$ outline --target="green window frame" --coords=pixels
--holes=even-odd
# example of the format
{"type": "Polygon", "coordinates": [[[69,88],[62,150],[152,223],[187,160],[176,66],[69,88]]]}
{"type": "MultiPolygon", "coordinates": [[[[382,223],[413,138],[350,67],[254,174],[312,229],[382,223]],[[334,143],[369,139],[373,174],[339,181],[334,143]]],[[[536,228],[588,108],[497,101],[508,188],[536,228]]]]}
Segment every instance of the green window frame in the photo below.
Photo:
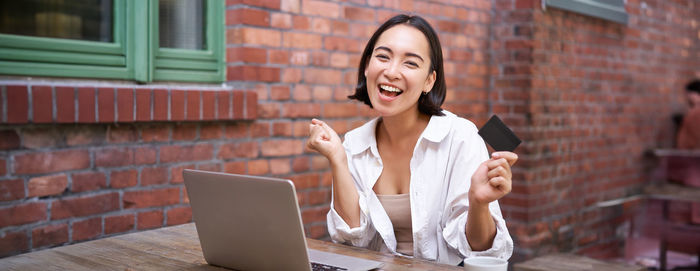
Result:
{"type": "Polygon", "coordinates": [[[224,0],[206,0],[206,35],[206,48],[202,50],[159,48],[158,25],[158,0],[113,0],[113,42],[101,42],[39,37],[34,37],[6,34],[0,34],[0,74],[16,75],[116,79],[132,80],[140,82],[165,81],[206,82],[221,82],[225,81],[224,19],[225,5],[224,0]]]}

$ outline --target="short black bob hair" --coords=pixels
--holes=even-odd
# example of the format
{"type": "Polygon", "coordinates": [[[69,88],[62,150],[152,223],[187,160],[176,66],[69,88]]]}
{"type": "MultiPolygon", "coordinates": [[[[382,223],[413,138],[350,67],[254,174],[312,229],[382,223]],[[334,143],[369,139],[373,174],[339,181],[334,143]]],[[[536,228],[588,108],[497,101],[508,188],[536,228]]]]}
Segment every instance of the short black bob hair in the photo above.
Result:
{"type": "Polygon", "coordinates": [[[373,108],[368,95],[365,74],[365,69],[374,49],[376,43],[380,35],[388,29],[396,25],[403,24],[411,26],[422,32],[428,40],[430,47],[430,57],[431,63],[430,72],[436,71],[436,80],[430,92],[424,95],[421,95],[418,101],[418,107],[419,111],[430,116],[434,115],[443,116],[441,106],[445,100],[446,92],[446,86],[444,74],[442,51],[437,34],[427,21],[419,16],[401,14],[391,18],[381,25],[372,36],[364,49],[359,66],[357,86],[353,95],[347,97],[361,101],[373,108]]]}
{"type": "Polygon", "coordinates": [[[690,82],[686,85],[686,91],[690,92],[694,92],[700,94],[700,79],[697,79],[690,82]]]}

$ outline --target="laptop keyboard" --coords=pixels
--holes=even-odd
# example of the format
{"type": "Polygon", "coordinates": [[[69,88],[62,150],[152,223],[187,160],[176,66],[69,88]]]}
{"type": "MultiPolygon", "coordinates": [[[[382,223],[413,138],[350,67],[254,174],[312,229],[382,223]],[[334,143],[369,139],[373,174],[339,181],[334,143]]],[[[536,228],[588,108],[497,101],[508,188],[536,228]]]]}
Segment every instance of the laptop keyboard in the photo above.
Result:
{"type": "Polygon", "coordinates": [[[311,262],[311,266],[313,271],[335,271],[348,270],[348,269],[335,266],[327,265],[319,263],[313,262],[311,262]]]}

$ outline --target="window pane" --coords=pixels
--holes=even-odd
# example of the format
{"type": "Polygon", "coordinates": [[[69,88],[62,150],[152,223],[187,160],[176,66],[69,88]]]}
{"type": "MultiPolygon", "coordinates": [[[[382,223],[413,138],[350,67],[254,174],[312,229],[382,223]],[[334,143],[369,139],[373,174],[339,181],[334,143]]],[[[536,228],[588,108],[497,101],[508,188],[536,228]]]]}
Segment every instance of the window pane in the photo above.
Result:
{"type": "Polygon", "coordinates": [[[112,17],[113,9],[112,0],[23,0],[19,1],[0,1],[0,33],[31,36],[109,42],[113,42],[112,25],[112,17]]]}
{"type": "Polygon", "coordinates": [[[205,49],[205,7],[203,0],[159,0],[159,47],[202,50],[205,49]]]}

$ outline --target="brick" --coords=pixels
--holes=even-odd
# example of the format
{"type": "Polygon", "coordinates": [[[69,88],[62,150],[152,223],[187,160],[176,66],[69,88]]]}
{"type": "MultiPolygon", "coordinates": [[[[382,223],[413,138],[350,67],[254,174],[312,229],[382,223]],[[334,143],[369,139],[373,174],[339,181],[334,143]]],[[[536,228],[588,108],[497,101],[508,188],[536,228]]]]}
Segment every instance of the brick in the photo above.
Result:
{"type": "Polygon", "coordinates": [[[16,254],[25,251],[29,249],[29,239],[27,235],[24,231],[19,231],[9,232],[9,231],[0,236],[0,257],[4,257],[16,254]]]}
{"type": "Polygon", "coordinates": [[[172,90],[170,96],[171,94],[170,107],[170,120],[185,120],[185,96],[186,92],[181,90],[172,90]]]}
{"type": "Polygon", "coordinates": [[[201,116],[200,100],[200,96],[201,92],[199,91],[190,90],[186,92],[186,120],[200,120],[201,116]]]}
{"type": "Polygon", "coordinates": [[[78,106],[77,110],[78,114],[78,118],[77,122],[82,123],[94,123],[97,121],[96,108],[96,101],[95,103],[96,92],[95,88],[89,87],[81,87],[77,89],[78,93],[78,106]]]}
{"type": "MultiPolygon", "coordinates": [[[[245,66],[236,66],[227,68],[227,80],[246,81],[278,82],[280,77],[280,68],[274,67],[245,66]]],[[[235,97],[234,100],[235,103],[235,97]]]]}
{"type": "Polygon", "coordinates": [[[198,125],[196,124],[190,123],[186,123],[184,124],[178,124],[173,127],[172,138],[175,141],[191,141],[197,138],[197,129],[198,125]]]}
{"type": "Polygon", "coordinates": [[[311,23],[311,31],[316,33],[327,34],[331,33],[331,20],[330,20],[326,18],[312,18],[311,23]]]}
{"type": "Polygon", "coordinates": [[[259,159],[257,160],[253,160],[248,162],[248,174],[253,175],[264,175],[269,173],[270,171],[270,165],[268,160],[264,159],[259,159]]]}
{"type": "Polygon", "coordinates": [[[340,17],[340,5],[336,3],[314,0],[302,0],[302,13],[308,15],[315,15],[325,17],[337,18],[340,17]]]}
{"type": "Polygon", "coordinates": [[[325,206],[323,207],[317,207],[304,209],[301,214],[303,223],[305,224],[309,224],[317,222],[322,222],[326,220],[326,215],[328,212],[330,208],[325,206]]]}
{"type": "Polygon", "coordinates": [[[269,63],[272,64],[278,64],[285,65],[289,64],[290,54],[288,51],[284,50],[269,50],[268,55],[269,53],[269,63]]]}
{"type": "Polygon", "coordinates": [[[242,24],[246,25],[263,26],[263,27],[270,26],[270,15],[268,11],[263,10],[247,8],[239,8],[235,9],[230,9],[226,10],[226,25],[238,25],[242,24]]]}
{"type": "Polygon", "coordinates": [[[210,171],[214,171],[217,172],[221,171],[221,167],[220,163],[212,163],[208,164],[199,164],[197,167],[198,170],[210,171]]]}
{"type": "Polygon", "coordinates": [[[222,138],[223,134],[223,130],[221,125],[219,124],[202,124],[200,127],[200,134],[199,139],[202,140],[218,139],[222,138]]]}
{"type": "Polygon", "coordinates": [[[134,155],[134,164],[139,165],[151,164],[155,164],[157,159],[157,150],[155,146],[147,146],[145,147],[137,147],[133,149],[134,155]]]}
{"type": "Polygon", "coordinates": [[[88,196],[69,198],[63,198],[53,201],[51,208],[52,219],[55,220],[72,217],[79,217],[109,212],[114,211],[119,209],[119,193],[113,192],[115,193],[108,193],[88,196]]]}
{"type": "Polygon", "coordinates": [[[201,119],[206,121],[207,120],[214,120],[216,116],[216,92],[212,91],[202,91],[201,97],[202,105],[202,114],[201,119]]]}
{"type": "Polygon", "coordinates": [[[82,173],[75,173],[71,175],[72,180],[71,191],[75,193],[98,190],[106,187],[106,175],[101,172],[86,172],[82,173]]]}
{"type": "Polygon", "coordinates": [[[0,176],[2,176],[6,175],[7,171],[7,163],[6,159],[0,157],[0,176]]]}
{"type": "Polygon", "coordinates": [[[291,118],[301,118],[305,117],[309,118],[314,117],[318,117],[321,112],[319,104],[315,103],[297,103],[295,104],[284,104],[282,109],[284,117],[291,118]]]}
{"type": "Polygon", "coordinates": [[[140,212],[137,217],[137,229],[140,230],[156,228],[160,227],[164,225],[164,218],[163,211],[159,210],[154,211],[140,212]]]}
{"type": "Polygon", "coordinates": [[[9,180],[0,180],[0,201],[10,201],[19,199],[23,199],[25,196],[25,190],[24,181],[21,179],[13,179],[9,180]]]}
{"type": "Polygon", "coordinates": [[[170,137],[170,130],[171,126],[158,125],[143,127],[141,131],[141,140],[145,142],[165,142],[169,141],[170,137]]]}
{"type": "Polygon", "coordinates": [[[229,162],[224,164],[224,172],[228,173],[239,174],[245,174],[246,172],[246,167],[245,162],[240,161],[236,161],[234,162],[229,162]]]}
{"type": "Polygon", "coordinates": [[[245,47],[234,47],[232,48],[227,48],[227,62],[257,63],[262,64],[267,63],[267,51],[261,48],[245,47]]]}
{"type": "Polygon", "coordinates": [[[153,120],[158,121],[165,121],[169,119],[168,112],[169,114],[169,102],[168,91],[164,89],[153,89],[153,120]]]}
{"type": "Polygon", "coordinates": [[[304,81],[308,83],[325,84],[331,85],[341,81],[342,81],[342,72],[337,70],[323,69],[306,69],[304,76],[304,81]]]}
{"type": "Polygon", "coordinates": [[[251,45],[271,47],[280,47],[282,38],[282,33],[276,30],[255,28],[245,27],[238,27],[240,28],[231,29],[227,30],[227,44],[232,44],[251,45]]]}
{"type": "Polygon", "coordinates": [[[62,131],[58,131],[65,133],[65,144],[69,146],[77,146],[98,145],[102,145],[105,141],[107,137],[107,128],[103,126],[79,126],[68,130],[64,132],[62,131]]]}
{"type": "Polygon", "coordinates": [[[15,174],[39,174],[88,168],[90,165],[90,156],[88,151],[84,150],[66,150],[64,151],[54,151],[48,152],[30,153],[15,155],[14,170],[15,174]]]}
{"type": "Polygon", "coordinates": [[[29,114],[29,98],[28,93],[27,86],[14,85],[6,86],[7,108],[6,106],[7,114],[7,123],[27,123],[29,114]]]}
{"type": "Polygon", "coordinates": [[[2,130],[4,131],[0,131],[0,150],[5,150],[16,149],[20,147],[20,140],[19,136],[15,130],[2,130]]]}
{"type": "Polygon", "coordinates": [[[40,177],[36,177],[29,179],[27,186],[28,194],[29,197],[40,197],[54,195],[59,195],[63,193],[67,188],[68,184],[67,176],[64,174],[57,175],[45,176],[40,177]]]}
{"type": "Polygon", "coordinates": [[[218,159],[243,158],[254,158],[258,156],[258,143],[254,141],[247,142],[238,142],[232,143],[222,144],[218,152],[218,159]]]}
{"type": "Polygon", "coordinates": [[[113,216],[105,217],[104,222],[104,233],[107,234],[121,233],[130,231],[135,228],[135,218],[134,214],[125,214],[121,215],[117,215],[113,216]]]}
{"type": "Polygon", "coordinates": [[[52,90],[50,86],[33,86],[31,92],[32,90],[32,100],[33,122],[36,123],[49,123],[53,121],[53,97],[52,90]]]}
{"type": "Polygon", "coordinates": [[[245,110],[246,108],[244,119],[251,120],[257,119],[257,106],[258,102],[257,93],[255,92],[250,91],[246,91],[245,96],[245,110]]]}
{"type": "Polygon", "coordinates": [[[68,224],[59,224],[57,225],[50,225],[33,229],[32,232],[32,247],[35,248],[59,245],[68,242],[68,224]]]}
{"type": "Polygon", "coordinates": [[[289,86],[284,85],[286,86],[272,86],[270,89],[271,96],[270,94],[271,99],[276,100],[286,100],[290,99],[290,90],[289,86]]]}
{"type": "Polygon", "coordinates": [[[55,87],[55,91],[56,95],[55,99],[56,105],[56,121],[60,123],[72,123],[76,121],[75,95],[75,88],[71,87],[55,87]]]}
{"type": "Polygon", "coordinates": [[[133,150],[129,148],[117,147],[112,147],[108,148],[99,149],[95,151],[95,167],[110,167],[125,166],[129,165],[134,164],[134,155],[133,150]]]}
{"type": "Polygon", "coordinates": [[[149,89],[136,89],[135,91],[136,117],[136,121],[151,121],[151,97],[152,91],[149,89]]]}
{"type": "Polygon", "coordinates": [[[82,241],[97,238],[102,232],[102,219],[103,218],[99,217],[92,218],[73,222],[71,227],[72,231],[72,241],[82,241]]]}
{"type": "Polygon", "coordinates": [[[125,191],[123,197],[123,205],[125,209],[154,207],[172,205],[180,202],[180,188],[165,188],[163,189],[156,189],[136,191],[125,191]]]}
{"type": "Polygon", "coordinates": [[[250,127],[250,123],[240,122],[235,122],[233,123],[228,123],[224,125],[227,125],[223,128],[225,129],[224,133],[225,137],[231,139],[240,138],[244,138],[249,136],[250,127]]]}
{"type": "Polygon", "coordinates": [[[291,172],[291,160],[289,159],[270,159],[269,164],[270,162],[270,171],[271,173],[276,175],[287,174],[291,172]]]}
{"type": "Polygon", "coordinates": [[[292,17],[293,26],[295,30],[299,30],[306,31],[310,30],[310,23],[311,21],[309,17],[307,16],[296,15],[292,17]]]}
{"type": "Polygon", "coordinates": [[[132,187],[138,185],[138,172],[135,170],[124,170],[120,171],[114,171],[110,173],[110,187],[115,188],[119,188],[132,187]]]}
{"type": "Polygon", "coordinates": [[[167,210],[167,226],[176,225],[187,223],[192,221],[192,214],[191,209],[188,205],[188,207],[177,207],[167,210]]]}
{"type": "Polygon", "coordinates": [[[298,83],[302,81],[302,73],[301,69],[291,68],[287,68],[283,70],[282,71],[280,81],[286,83],[298,83]]]}
{"type": "Polygon", "coordinates": [[[98,88],[98,116],[99,122],[113,122],[116,120],[115,115],[115,88],[98,88]]]}
{"type": "Polygon", "coordinates": [[[263,156],[284,156],[295,155],[303,153],[303,145],[301,140],[296,140],[284,139],[282,140],[268,140],[261,143],[261,152],[263,156]]]}
{"type": "Polygon", "coordinates": [[[168,172],[166,168],[143,168],[141,171],[141,186],[147,186],[168,183],[168,172]]]}
{"type": "Polygon", "coordinates": [[[134,93],[133,89],[129,88],[117,88],[117,116],[119,122],[132,122],[134,119],[134,93]]]}
{"type": "Polygon", "coordinates": [[[269,9],[278,10],[280,9],[281,1],[282,0],[227,0],[225,5],[229,6],[239,4],[243,4],[247,5],[260,7],[269,9]]]}
{"type": "Polygon", "coordinates": [[[356,53],[361,51],[361,45],[357,40],[349,38],[344,37],[328,36],[323,39],[323,45],[326,50],[333,51],[337,51],[354,52],[356,53]]]}
{"type": "Polygon", "coordinates": [[[22,135],[22,144],[24,148],[31,149],[38,149],[63,145],[62,139],[62,135],[59,130],[50,128],[36,127],[38,128],[34,128],[24,129],[22,135]]]}
{"type": "Polygon", "coordinates": [[[138,131],[135,126],[128,125],[118,126],[115,125],[110,127],[107,131],[107,142],[114,143],[127,143],[134,142],[138,140],[138,131]]]}
{"type": "Polygon", "coordinates": [[[282,46],[286,48],[316,49],[321,49],[323,44],[321,35],[316,34],[302,33],[289,32],[285,32],[283,35],[283,42],[282,46]]]}
{"type": "Polygon", "coordinates": [[[161,163],[178,162],[191,161],[208,160],[213,158],[213,146],[210,144],[196,144],[198,145],[182,146],[161,146],[160,151],[160,159],[161,163]]]}
{"type": "Polygon", "coordinates": [[[332,100],[333,96],[333,89],[327,86],[314,86],[312,90],[311,97],[313,100],[318,101],[328,101],[332,100]]]}
{"type": "Polygon", "coordinates": [[[374,9],[368,8],[364,8],[348,6],[345,6],[343,10],[345,18],[352,21],[362,21],[371,23],[375,22],[375,14],[374,9]]]}
{"type": "Polygon", "coordinates": [[[274,122],[272,126],[272,135],[275,136],[279,136],[288,137],[292,136],[292,123],[290,122],[274,122]]]}
{"type": "Polygon", "coordinates": [[[358,115],[358,106],[354,103],[325,103],[323,107],[322,117],[327,118],[353,117],[358,115]]]}
{"type": "Polygon", "coordinates": [[[271,134],[270,127],[270,123],[266,122],[257,122],[253,124],[252,129],[252,137],[256,138],[263,137],[269,137],[271,134]]]}
{"type": "Polygon", "coordinates": [[[292,170],[295,172],[302,172],[309,171],[310,169],[310,161],[309,157],[305,156],[301,156],[299,157],[295,157],[292,161],[292,170]]]}
{"type": "Polygon", "coordinates": [[[231,101],[231,92],[229,91],[225,91],[223,92],[218,92],[216,93],[217,97],[217,119],[222,120],[227,120],[232,118],[231,101]]]}
{"type": "Polygon", "coordinates": [[[47,204],[42,202],[31,202],[29,203],[19,204],[7,206],[0,208],[0,228],[4,228],[10,226],[28,224],[40,221],[43,221],[47,219],[47,204]]]}
{"type": "MultiPolygon", "coordinates": [[[[271,28],[284,29],[290,29],[292,26],[292,17],[290,14],[278,13],[274,13],[270,14],[270,24],[271,28]]],[[[288,1],[283,1],[286,2],[288,1]]]]}

